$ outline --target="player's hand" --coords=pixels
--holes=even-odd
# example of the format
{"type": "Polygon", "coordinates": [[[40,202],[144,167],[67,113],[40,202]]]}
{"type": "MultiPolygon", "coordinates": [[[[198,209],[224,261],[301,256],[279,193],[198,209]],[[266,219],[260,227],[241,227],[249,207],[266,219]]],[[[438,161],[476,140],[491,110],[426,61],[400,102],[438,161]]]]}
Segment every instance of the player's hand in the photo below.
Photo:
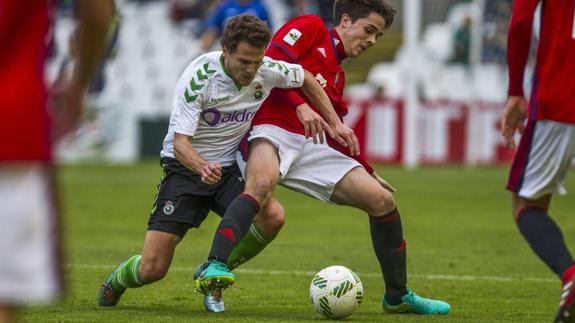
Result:
{"type": "Polygon", "coordinates": [[[201,180],[205,183],[211,185],[216,184],[221,179],[222,173],[222,168],[220,164],[218,163],[211,163],[209,162],[201,168],[201,180]]]}
{"type": "Polygon", "coordinates": [[[515,148],[515,144],[514,137],[516,131],[522,134],[524,130],[524,123],[526,115],[527,109],[527,102],[523,96],[510,96],[507,101],[505,109],[502,116],[501,125],[501,132],[504,137],[505,144],[509,148],[515,148]]]}
{"type": "Polygon", "coordinates": [[[76,130],[79,124],[84,105],[85,90],[75,82],[69,81],[56,85],[51,88],[49,96],[49,104],[52,115],[53,123],[53,128],[52,139],[57,140],[70,133],[76,130]]]}
{"type": "Polygon", "coordinates": [[[378,182],[383,188],[393,193],[394,192],[396,192],[396,189],[385,180],[377,174],[374,172],[372,175],[378,182]]]}
{"type": "Polygon", "coordinates": [[[338,124],[331,126],[335,135],[331,137],[338,142],[343,146],[349,148],[351,156],[356,156],[360,154],[360,148],[359,141],[356,136],[353,130],[340,121],[338,119],[338,124]]]}
{"type": "Polygon", "coordinates": [[[300,105],[296,109],[297,117],[304,127],[305,133],[306,138],[312,137],[314,143],[317,144],[318,141],[323,144],[325,141],[325,135],[326,131],[331,137],[334,137],[334,133],[332,129],[325,120],[308,105],[305,103],[300,105]]]}

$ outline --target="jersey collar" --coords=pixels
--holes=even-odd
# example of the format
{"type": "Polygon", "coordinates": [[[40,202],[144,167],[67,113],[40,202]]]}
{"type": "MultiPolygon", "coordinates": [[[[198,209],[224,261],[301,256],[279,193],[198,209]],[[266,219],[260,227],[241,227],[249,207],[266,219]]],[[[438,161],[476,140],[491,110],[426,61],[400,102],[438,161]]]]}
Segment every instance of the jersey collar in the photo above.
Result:
{"type": "Polygon", "coordinates": [[[338,63],[340,63],[347,57],[345,53],[345,49],[342,41],[341,38],[335,29],[335,28],[330,30],[330,37],[333,50],[338,63]]]}
{"type": "Polygon", "coordinates": [[[222,53],[219,58],[220,63],[223,71],[224,71],[225,75],[233,81],[235,85],[237,90],[239,91],[242,89],[242,85],[236,82],[233,78],[228,72],[225,67],[223,53],[222,53]]]}

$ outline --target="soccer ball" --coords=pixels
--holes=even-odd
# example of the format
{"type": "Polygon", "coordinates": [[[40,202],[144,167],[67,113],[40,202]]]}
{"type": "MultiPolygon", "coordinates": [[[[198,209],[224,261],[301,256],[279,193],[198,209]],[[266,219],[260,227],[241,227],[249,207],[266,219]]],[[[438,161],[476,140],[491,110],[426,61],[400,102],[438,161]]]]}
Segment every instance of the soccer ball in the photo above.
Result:
{"type": "Polygon", "coordinates": [[[310,286],[310,295],[311,301],[315,309],[323,316],[327,318],[334,319],[344,318],[354,313],[357,309],[363,298],[363,287],[359,276],[354,272],[343,266],[336,265],[325,268],[318,272],[314,277],[310,286]]]}

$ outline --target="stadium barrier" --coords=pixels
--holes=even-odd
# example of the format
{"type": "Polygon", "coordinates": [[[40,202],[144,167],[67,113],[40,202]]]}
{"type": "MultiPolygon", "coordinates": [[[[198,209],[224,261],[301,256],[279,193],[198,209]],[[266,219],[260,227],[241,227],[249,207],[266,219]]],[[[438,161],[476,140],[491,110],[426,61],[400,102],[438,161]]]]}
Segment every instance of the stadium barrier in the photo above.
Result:
{"type": "MultiPolygon", "coordinates": [[[[422,102],[419,109],[417,150],[421,164],[448,164],[487,165],[507,163],[512,159],[513,152],[505,147],[499,131],[499,120],[504,103],[471,103],[446,100],[427,100],[422,102]]],[[[405,142],[403,133],[404,115],[404,102],[400,99],[353,99],[349,99],[349,112],[344,121],[355,130],[363,150],[369,160],[376,162],[395,163],[401,164],[404,160],[405,142]]]]}

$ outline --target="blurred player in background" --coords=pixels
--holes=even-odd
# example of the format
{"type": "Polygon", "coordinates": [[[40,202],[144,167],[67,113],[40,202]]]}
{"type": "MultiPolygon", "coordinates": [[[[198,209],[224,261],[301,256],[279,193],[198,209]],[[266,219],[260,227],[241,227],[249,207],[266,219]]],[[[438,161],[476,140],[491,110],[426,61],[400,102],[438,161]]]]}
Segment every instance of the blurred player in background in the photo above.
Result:
{"type": "Polygon", "coordinates": [[[574,302],[575,298],[575,268],[573,258],[557,225],[548,214],[553,193],[561,195],[566,193],[563,183],[575,154],[575,0],[540,1],[536,0],[516,0],[514,2],[508,38],[507,60],[509,68],[509,79],[508,100],[503,115],[501,129],[507,145],[511,147],[515,147],[514,136],[516,132],[523,133],[510,173],[507,188],[513,192],[512,201],[513,214],[520,231],[533,250],[549,268],[561,278],[563,287],[559,308],[555,322],[575,322],[574,302]],[[523,91],[524,72],[527,62],[532,34],[534,14],[537,6],[541,2],[542,7],[541,14],[541,28],[534,76],[532,86],[529,107],[523,91]],[[524,126],[525,117],[528,123],[524,126]]]}
{"type": "Polygon", "coordinates": [[[271,29],[267,8],[258,0],[224,0],[209,15],[206,19],[206,24],[205,29],[201,37],[201,53],[204,53],[210,50],[216,42],[223,30],[228,20],[235,16],[245,13],[251,14],[267,22],[271,29]]]}
{"type": "MultiPolygon", "coordinates": [[[[253,127],[249,139],[250,143],[246,174],[246,190],[230,205],[224,217],[255,213],[255,208],[245,203],[241,198],[249,197],[253,205],[265,206],[271,197],[278,182],[289,188],[328,203],[352,206],[368,212],[373,246],[385,281],[385,295],[382,301],[385,311],[394,313],[447,314],[451,308],[447,303],[420,297],[407,288],[406,259],[406,243],[404,239],[400,215],[392,194],[393,188],[381,178],[359,153],[359,145],[357,141],[345,147],[328,138],[329,145],[315,145],[308,135],[309,130],[297,121],[296,111],[306,109],[308,115],[317,115],[310,107],[314,105],[297,90],[274,90],[254,118],[253,127]]],[[[356,58],[373,46],[386,29],[392,24],[396,11],[382,0],[336,0],[334,4],[335,29],[328,30],[320,17],[313,15],[300,16],[289,21],[278,30],[265,54],[273,58],[300,64],[313,73],[328,95],[340,118],[347,114],[348,108],[342,97],[345,84],[345,74],[340,64],[347,57],[356,58]]],[[[236,267],[258,254],[278,233],[284,222],[283,218],[266,218],[259,213],[248,233],[228,258],[224,259],[230,268],[236,267]]]]}
{"type": "MultiPolygon", "coordinates": [[[[198,228],[211,210],[222,216],[230,204],[244,189],[244,180],[236,162],[236,152],[240,142],[249,129],[253,116],[274,87],[287,88],[302,87],[308,98],[320,107],[330,120],[335,120],[334,125],[322,124],[326,128],[342,128],[342,123],[338,120],[328,97],[311,74],[296,64],[287,64],[264,57],[264,52],[271,38],[271,31],[265,22],[250,14],[233,17],[225,27],[221,41],[223,51],[215,51],[201,56],[192,62],[183,73],[176,87],[169,127],[161,153],[161,164],[164,172],[149,220],[142,255],[134,255],[120,265],[101,286],[99,293],[99,305],[104,306],[115,306],[126,289],[140,287],[162,279],[169,269],[176,247],[190,228],[198,228]]],[[[209,259],[225,258],[249,228],[254,217],[223,216],[218,231],[225,237],[211,249],[209,259]]],[[[213,266],[202,272],[206,282],[196,287],[202,292],[207,286],[226,287],[234,282],[233,277],[219,277],[221,271],[228,272],[225,263],[212,262],[213,266]]],[[[277,201],[273,200],[261,210],[269,217],[283,217],[283,209],[277,201]]],[[[248,199],[246,203],[256,213],[259,208],[248,199]]],[[[319,116],[314,122],[324,121],[319,116]]]]}
{"type": "Polygon", "coordinates": [[[52,157],[52,140],[66,134],[75,129],[83,108],[84,97],[104,50],[107,31],[114,12],[114,2],[105,0],[77,0],[78,16],[77,36],[78,59],[72,77],[50,94],[44,83],[44,72],[52,25],[53,2],[45,0],[24,1],[18,0],[0,0],[0,143],[0,218],[2,222],[0,229],[0,307],[0,322],[15,322],[17,307],[32,302],[51,301],[62,294],[61,258],[59,246],[58,215],[52,157]],[[50,112],[48,108],[49,95],[51,101],[50,112]]]}

